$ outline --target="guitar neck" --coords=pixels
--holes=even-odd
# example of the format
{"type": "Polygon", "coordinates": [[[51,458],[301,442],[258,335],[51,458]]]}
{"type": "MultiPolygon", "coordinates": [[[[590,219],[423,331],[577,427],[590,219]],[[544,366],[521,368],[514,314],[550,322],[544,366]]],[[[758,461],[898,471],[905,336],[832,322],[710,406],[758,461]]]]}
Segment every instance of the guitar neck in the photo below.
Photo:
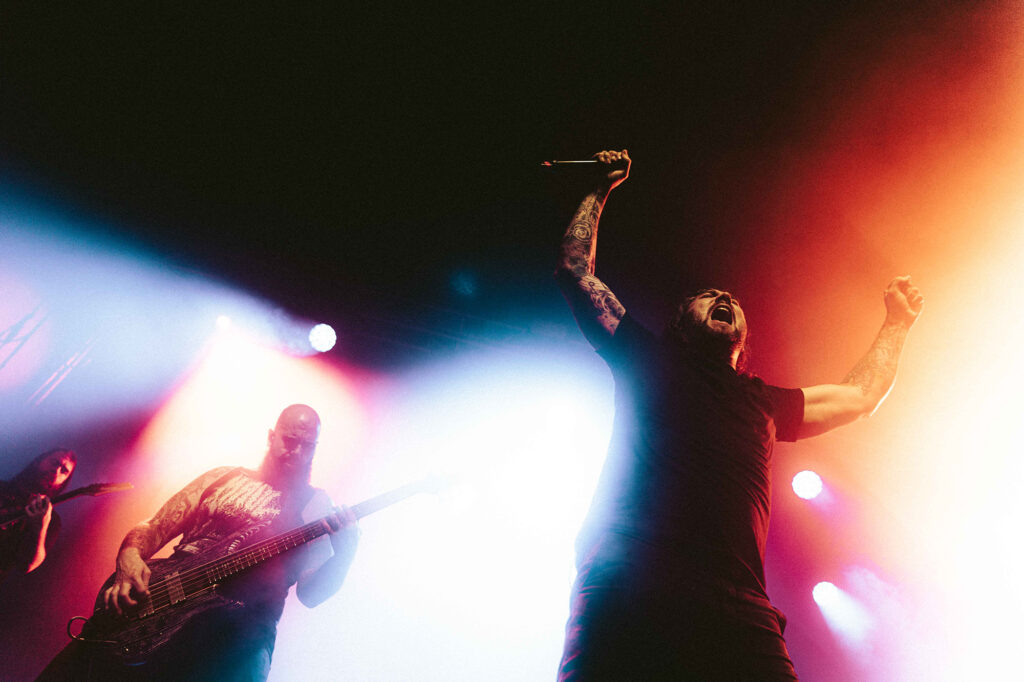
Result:
{"type": "Polygon", "coordinates": [[[275,536],[233,553],[227,555],[204,566],[205,572],[204,588],[277,556],[314,540],[328,532],[329,526],[325,517],[275,536]]]}
{"type": "MultiPolygon", "coordinates": [[[[223,580],[318,538],[329,532],[328,517],[323,517],[299,527],[264,540],[190,570],[187,581],[189,588],[186,593],[198,593],[223,580]]],[[[416,482],[386,492],[352,506],[351,509],[357,518],[362,518],[407,498],[423,490],[423,484],[416,482]]],[[[176,574],[164,580],[179,582],[185,577],[176,574]]]]}
{"type": "Polygon", "coordinates": [[[350,508],[358,520],[359,519],[378,511],[415,494],[423,491],[424,487],[422,482],[414,482],[383,493],[356,504],[350,508]]]}
{"type": "MultiPolygon", "coordinates": [[[[16,520],[26,516],[25,509],[26,504],[19,504],[13,506],[0,508],[0,516],[5,517],[5,523],[16,520]]],[[[51,498],[51,504],[56,504],[72,498],[81,494],[84,489],[73,490],[51,498]]]]}
{"type": "Polygon", "coordinates": [[[62,493],[51,498],[51,504],[57,504],[72,499],[81,495],[88,494],[89,487],[87,486],[62,493]]]}
{"type": "MultiPolygon", "coordinates": [[[[133,486],[129,483],[99,483],[89,485],[59,494],[51,498],[51,504],[55,505],[81,495],[97,496],[120,490],[128,489],[133,486]]],[[[24,506],[0,509],[0,529],[4,529],[28,516],[24,506]]]]}

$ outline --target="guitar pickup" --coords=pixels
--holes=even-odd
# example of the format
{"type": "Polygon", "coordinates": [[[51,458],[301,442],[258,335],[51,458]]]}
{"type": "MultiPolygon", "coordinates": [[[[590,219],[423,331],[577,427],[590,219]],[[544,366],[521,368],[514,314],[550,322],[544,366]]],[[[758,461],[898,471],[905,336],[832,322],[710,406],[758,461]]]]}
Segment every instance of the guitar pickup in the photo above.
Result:
{"type": "Polygon", "coordinates": [[[175,604],[184,600],[186,596],[180,580],[178,571],[175,571],[165,576],[166,587],[168,591],[169,604],[175,604]]]}

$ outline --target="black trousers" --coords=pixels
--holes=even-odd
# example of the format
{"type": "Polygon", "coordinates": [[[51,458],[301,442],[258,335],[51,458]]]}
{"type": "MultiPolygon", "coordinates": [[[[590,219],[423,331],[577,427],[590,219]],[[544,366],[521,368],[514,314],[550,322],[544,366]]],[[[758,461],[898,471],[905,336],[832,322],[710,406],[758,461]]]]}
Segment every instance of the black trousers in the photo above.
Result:
{"type": "Polygon", "coordinates": [[[692,579],[650,561],[644,550],[630,551],[629,542],[616,541],[614,551],[599,547],[581,566],[573,591],[564,650],[558,677],[559,682],[647,681],[698,682],[789,682],[798,680],[783,638],[785,618],[763,595],[739,589],[719,580],[702,576],[692,579]]]}

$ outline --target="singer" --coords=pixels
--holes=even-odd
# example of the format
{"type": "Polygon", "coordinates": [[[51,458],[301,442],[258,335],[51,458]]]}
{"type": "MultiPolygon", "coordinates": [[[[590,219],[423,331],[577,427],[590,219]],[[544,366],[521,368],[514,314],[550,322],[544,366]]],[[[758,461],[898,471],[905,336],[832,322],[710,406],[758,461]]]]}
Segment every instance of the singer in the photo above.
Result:
{"type": "Polygon", "coordinates": [[[708,287],[685,297],[662,335],[655,335],[631,317],[612,291],[594,273],[599,218],[610,191],[627,179],[631,162],[627,150],[598,152],[590,184],[562,239],[555,276],[584,335],[610,367],[615,381],[616,411],[610,448],[588,516],[577,542],[577,571],[558,679],[562,682],[638,680],[797,680],[783,637],[786,617],[768,601],[763,564],[769,517],[771,464],[774,441],[812,437],[873,413],[890,390],[907,333],[921,312],[924,299],[908,277],[896,277],[884,291],[885,319],[869,351],[840,383],[792,389],[773,386],[745,372],[747,321],[739,300],[728,291],[708,287]]]}

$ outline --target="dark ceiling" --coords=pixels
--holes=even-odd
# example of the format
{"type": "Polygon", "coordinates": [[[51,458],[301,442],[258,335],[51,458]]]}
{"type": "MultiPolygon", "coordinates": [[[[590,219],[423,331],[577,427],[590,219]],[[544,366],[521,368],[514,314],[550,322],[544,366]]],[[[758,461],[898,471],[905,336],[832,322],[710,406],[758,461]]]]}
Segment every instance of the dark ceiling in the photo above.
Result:
{"type": "Polygon", "coordinates": [[[725,163],[736,174],[736,201],[743,202],[742,178],[752,161],[809,125],[807,98],[826,98],[842,85],[829,77],[832,71],[855,75],[857,60],[930,11],[875,2],[812,3],[658,3],[493,5],[310,3],[96,7],[6,3],[1,10],[0,172],[54,202],[71,205],[191,269],[228,279],[308,317],[418,319],[428,310],[498,321],[565,314],[549,276],[555,247],[573,198],[571,178],[543,174],[541,159],[582,157],[605,147],[629,147],[634,158],[632,187],[616,196],[616,232],[602,238],[605,273],[642,271],[647,280],[629,292],[657,307],[676,295],[667,289],[729,274],[727,266],[710,269],[670,244],[757,242],[756,226],[731,220],[711,171],[725,163]],[[844,53],[830,46],[845,39],[844,53]]]}

